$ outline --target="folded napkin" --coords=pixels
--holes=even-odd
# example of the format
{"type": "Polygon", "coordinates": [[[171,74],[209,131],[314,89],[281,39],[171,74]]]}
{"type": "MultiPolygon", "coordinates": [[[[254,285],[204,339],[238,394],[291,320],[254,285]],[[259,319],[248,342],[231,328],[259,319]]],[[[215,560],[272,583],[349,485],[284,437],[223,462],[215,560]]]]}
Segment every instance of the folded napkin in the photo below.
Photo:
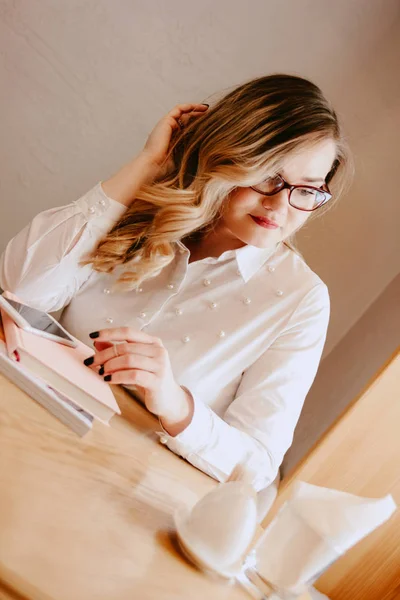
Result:
{"type": "Polygon", "coordinates": [[[325,488],[302,482],[296,482],[291,498],[285,503],[265,531],[252,552],[247,567],[258,575],[263,581],[267,582],[284,598],[286,594],[300,594],[310,589],[311,584],[340,556],[384,522],[394,513],[396,506],[391,494],[379,499],[364,498],[332,489],[325,488]]]}

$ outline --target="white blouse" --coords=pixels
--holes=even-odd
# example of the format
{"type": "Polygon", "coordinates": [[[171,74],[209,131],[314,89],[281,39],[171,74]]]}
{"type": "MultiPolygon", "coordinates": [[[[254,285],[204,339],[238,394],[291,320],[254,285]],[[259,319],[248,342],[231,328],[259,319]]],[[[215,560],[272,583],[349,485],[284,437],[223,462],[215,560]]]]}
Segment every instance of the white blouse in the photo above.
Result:
{"type": "MultiPolygon", "coordinates": [[[[217,258],[210,257],[188,264],[190,251],[179,241],[174,260],[156,277],[146,281],[138,291],[114,292],[111,287],[123,270],[120,266],[111,275],[94,271],[91,265],[78,266],[79,259],[95,246],[126,210],[125,206],[107,197],[99,184],[73,203],[41,212],[9,242],[0,260],[0,285],[36,308],[53,312],[65,307],[59,321],[73,335],[88,345],[94,346],[88,333],[108,327],[129,326],[161,338],[168,352],[176,381],[191,392],[195,401],[194,417],[189,426],[175,438],[160,430],[160,441],[204,472],[221,481],[225,480],[237,463],[246,457],[257,476],[254,484],[259,490],[273,482],[291,441],[306,396],[315,376],[325,341],[329,317],[329,297],[327,287],[297,254],[281,243],[273,251],[247,245],[235,251],[227,251],[217,258]],[[83,230],[82,236],[71,251],[67,252],[76,236],[83,230]]],[[[135,386],[125,386],[133,392],[135,386]]]]}

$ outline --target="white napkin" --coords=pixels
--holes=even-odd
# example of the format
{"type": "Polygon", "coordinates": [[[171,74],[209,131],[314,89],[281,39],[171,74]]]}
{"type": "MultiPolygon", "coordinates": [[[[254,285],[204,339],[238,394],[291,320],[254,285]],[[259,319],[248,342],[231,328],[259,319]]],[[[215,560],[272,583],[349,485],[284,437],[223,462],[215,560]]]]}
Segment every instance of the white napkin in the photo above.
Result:
{"type": "Polygon", "coordinates": [[[273,585],[276,590],[300,594],[307,590],[323,571],[340,556],[384,522],[389,519],[397,507],[391,495],[379,499],[363,498],[347,493],[298,481],[294,486],[292,496],[282,507],[264,533],[253,551],[254,567],[259,575],[273,585]]]}

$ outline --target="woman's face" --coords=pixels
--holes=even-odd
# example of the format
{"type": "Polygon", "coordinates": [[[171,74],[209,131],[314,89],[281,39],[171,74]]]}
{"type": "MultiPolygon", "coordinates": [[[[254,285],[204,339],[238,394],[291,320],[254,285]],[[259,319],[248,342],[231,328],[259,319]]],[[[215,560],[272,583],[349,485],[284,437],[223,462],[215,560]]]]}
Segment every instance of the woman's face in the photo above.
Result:
{"type": "MultiPolygon", "coordinates": [[[[229,238],[236,248],[249,244],[261,248],[268,248],[287,238],[297,230],[301,228],[308,219],[312,213],[299,210],[289,205],[288,198],[289,190],[285,189],[272,196],[265,196],[250,188],[236,188],[230,195],[216,228],[219,237],[229,238]],[[279,226],[275,228],[265,228],[258,224],[250,216],[265,217],[279,226]]],[[[331,169],[336,156],[336,147],[333,140],[327,139],[291,155],[285,160],[279,173],[290,185],[301,184],[321,187],[327,175],[331,169]]]]}

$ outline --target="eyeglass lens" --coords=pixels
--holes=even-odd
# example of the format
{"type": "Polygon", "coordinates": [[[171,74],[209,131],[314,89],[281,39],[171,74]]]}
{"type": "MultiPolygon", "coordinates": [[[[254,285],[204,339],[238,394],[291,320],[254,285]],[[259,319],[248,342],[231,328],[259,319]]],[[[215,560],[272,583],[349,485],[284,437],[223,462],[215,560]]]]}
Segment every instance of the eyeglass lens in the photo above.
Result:
{"type": "MultiPolygon", "coordinates": [[[[310,210],[319,205],[325,200],[326,196],[324,192],[307,186],[302,187],[297,187],[291,191],[290,202],[293,206],[303,209],[310,210]]],[[[261,192],[264,192],[271,195],[279,192],[285,185],[283,180],[279,177],[271,177],[254,187],[261,192]]]]}

